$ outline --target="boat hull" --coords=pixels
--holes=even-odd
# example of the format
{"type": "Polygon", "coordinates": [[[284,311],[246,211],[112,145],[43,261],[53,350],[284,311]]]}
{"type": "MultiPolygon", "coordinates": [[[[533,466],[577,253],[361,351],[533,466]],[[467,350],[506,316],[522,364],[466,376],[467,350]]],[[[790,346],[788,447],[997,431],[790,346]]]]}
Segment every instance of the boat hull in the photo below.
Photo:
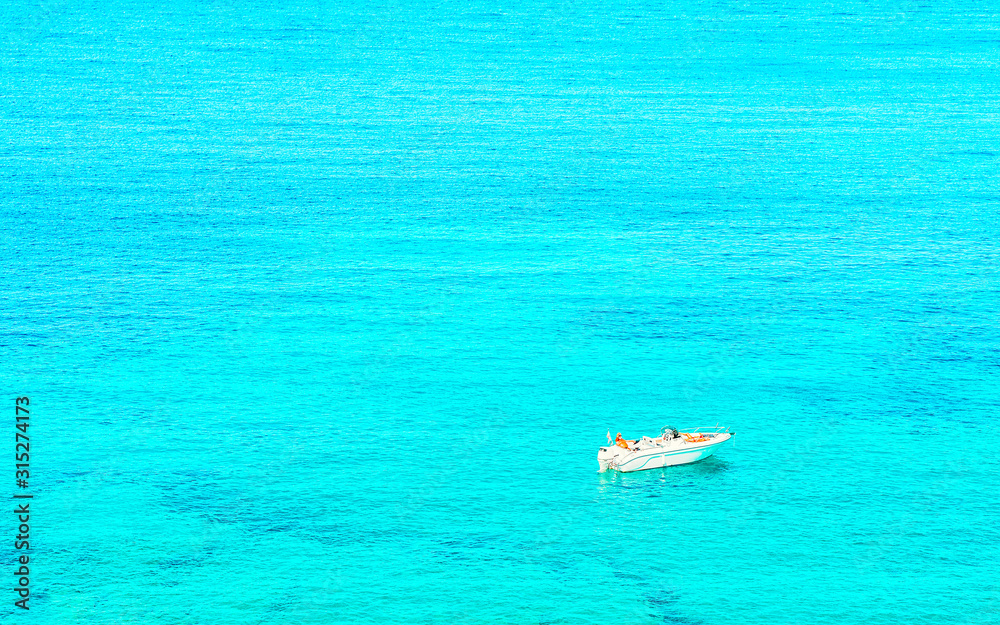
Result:
{"type": "Polygon", "coordinates": [[[692,463],[702,460],[712,455],[725,443],[731,438],[731,434],[725,433],[706,443],[682,443],[674,447],[657,447],[635,451],[631,451],[616,447],[602,448],[598,456],[600,471],[611,469],[621,472],[631,472],[692,463]]]}

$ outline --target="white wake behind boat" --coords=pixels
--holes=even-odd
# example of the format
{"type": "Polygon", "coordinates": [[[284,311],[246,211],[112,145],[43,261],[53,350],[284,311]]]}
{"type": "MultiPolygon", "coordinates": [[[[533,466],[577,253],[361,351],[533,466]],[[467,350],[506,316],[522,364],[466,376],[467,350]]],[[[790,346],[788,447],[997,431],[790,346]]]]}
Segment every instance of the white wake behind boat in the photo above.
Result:
{"type": "Polygon", "coordinates": [[[628,472],[658,468],[695,462],[710,456],[735,435],[726,428],[698,428],[681,432],[673,428],[665,427],[658,438],[643,437],[635,442],[619,439],[618,443],[599,448],[598,459],[601,472],[612,469],[622,472],[628,472]]]}

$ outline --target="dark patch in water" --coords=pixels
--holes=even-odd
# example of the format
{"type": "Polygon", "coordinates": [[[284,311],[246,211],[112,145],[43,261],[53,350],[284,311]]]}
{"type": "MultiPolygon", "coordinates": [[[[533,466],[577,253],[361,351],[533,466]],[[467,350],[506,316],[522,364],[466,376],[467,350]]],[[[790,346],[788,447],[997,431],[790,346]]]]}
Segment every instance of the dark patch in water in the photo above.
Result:
{"type": "Polygon", "coordinates": [[[693,619],[680,613],[677,606],[678,600],[675,592],[671,590],[666,589],[653,593],[646,594],[645,598],[654,609],[652,616],[661,618],[664,623],[672,623],[682,625],[696,625],[704,622],[699,619],[693,619]]]}

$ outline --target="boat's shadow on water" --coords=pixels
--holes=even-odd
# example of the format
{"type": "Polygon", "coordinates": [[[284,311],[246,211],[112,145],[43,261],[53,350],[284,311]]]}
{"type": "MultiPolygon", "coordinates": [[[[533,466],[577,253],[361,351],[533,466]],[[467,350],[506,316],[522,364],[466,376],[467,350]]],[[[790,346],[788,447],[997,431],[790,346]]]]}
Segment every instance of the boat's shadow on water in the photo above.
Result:
{"type": "Polygon", "coordinates": [[[624,489],[647,488],[653,486],[662,486],[683,488],[688,487],[703,486],[705,482],[720,478],[732,469],[732,464],[724,459],[713,456],[699,462],[656,469],[626,473],[611,470],[598,474],[598,484],[602,487],[624,488],[624,489]]]}

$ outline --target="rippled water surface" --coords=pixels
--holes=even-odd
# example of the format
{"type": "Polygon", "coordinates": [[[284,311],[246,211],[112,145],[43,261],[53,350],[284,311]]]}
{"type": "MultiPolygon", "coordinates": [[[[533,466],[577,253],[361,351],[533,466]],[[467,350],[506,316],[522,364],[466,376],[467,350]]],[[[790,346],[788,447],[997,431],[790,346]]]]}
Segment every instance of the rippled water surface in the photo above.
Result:
{"type": "Polygon", "coordinates": [[[1000,461],[995,436],[1000,405],[1000,186],[1000,14],[987,2],[597,2],[569,3],[81,2],[9,3],[0,13],[0,332],[2,393],[32,398],[33,569],[31,613],[14,612],[14,591],[4,590],[0,614],[16,623],[355,623],[1000,624],[1000,461]],[[698,464],[624,475],[597,473],[596,453],[608,430],[633,436],[720,422],[738,431],[737,444],[698,464]]]}

